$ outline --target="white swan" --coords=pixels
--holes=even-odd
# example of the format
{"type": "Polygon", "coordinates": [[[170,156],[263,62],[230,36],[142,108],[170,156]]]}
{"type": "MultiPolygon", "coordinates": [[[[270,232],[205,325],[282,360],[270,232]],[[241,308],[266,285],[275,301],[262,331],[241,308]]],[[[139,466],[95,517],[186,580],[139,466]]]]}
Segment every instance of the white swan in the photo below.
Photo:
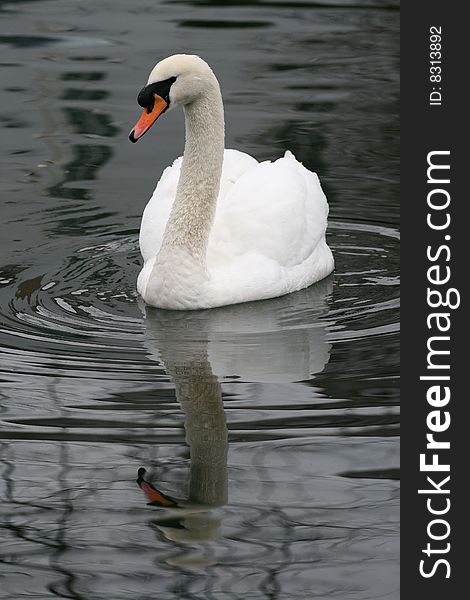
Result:
{"type": "Polygon", "coordinates": [[[145,264],[138,278],[137,289],[147,304],[166,309],[201,309],[280,296],[307,287],[328,275],[334,268],[334,259],[325,239],[328,205],[316,174],[309,171],[288,151],[278,161],[259,163],[249,155],[235,150],[224,150],[224,119],[222,99],[217,79],[208,64],[196,55],[174,55],[159,62],[151,72],[147,84],[139,93],[138,101],[145,111],[128,137],[135,143],[162,113],[180,104],[184,108],[186,133],[184,154],[165,170],[143,214],[140,235],[140,247],[145,264]]]}

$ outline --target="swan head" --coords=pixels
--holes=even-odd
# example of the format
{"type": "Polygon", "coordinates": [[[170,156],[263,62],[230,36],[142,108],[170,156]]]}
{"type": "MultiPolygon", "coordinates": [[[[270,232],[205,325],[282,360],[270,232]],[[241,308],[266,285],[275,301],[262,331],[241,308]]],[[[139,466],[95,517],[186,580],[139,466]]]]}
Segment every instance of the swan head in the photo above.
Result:
{"type": "Polygon", "coordinates": [[[160,115],[178,105],[183,106],[190,104],[203,95],[209,86],[218,85],[217,81],[210,67],[203,59],[195,55],[178,54],[166,58],[155,65],[150,74],[147,83],[138,94],[137,102],[145,109],[139,120],[129,134],[130,141],[135,142],[150,128],[160,115]]]}

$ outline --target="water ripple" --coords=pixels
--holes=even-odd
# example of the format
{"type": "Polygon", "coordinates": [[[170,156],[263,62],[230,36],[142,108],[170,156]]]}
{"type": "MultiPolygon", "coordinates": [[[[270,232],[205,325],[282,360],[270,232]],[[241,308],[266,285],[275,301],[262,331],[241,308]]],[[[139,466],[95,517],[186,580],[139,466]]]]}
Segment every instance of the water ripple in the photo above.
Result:
{"type": "MultiPolygon", "coordinates": [[[[312,380],[326,368],[332,345],[391,335],[398,330],[399,286],[397,258],[398,233],[394,229],[381,226],[333,221],[330,225],[330,239],[337,265],[335,275],[308,289],[282,298],[206,311],[186,313],[148,309],[137,299],[133,281],[129,275],[129,266],[138,261],[138,248],[135,236],[125,236],[107,243],[80,248],[57,272],[24,280],[18,278],[14,285],[5,277],[2,292],[7,299],[0,332],[4,347],[3,375],[11,383],[27,375],[41,378],[43,393],[50,397],[52,387],[64,390],[75,400],[56,417],[51,418],[50,399],[34,407],[28,405],[28,417],[17,407],[5,411],[1,436],[22,438],[59,439],[53,429],[62,428],[61,438],[93,440],[98,429],[102,438],[118,440],[131,434],[134,441],[145,442],[149,437],[139,431],[144,428],[170,442],[181,441],[181,419],[175,409],[173,392],[163,389],[163,396],[156,394],[155,386],[165,386],[168,354],[175,364],[201,352],[206,352],[211,370],[228,385],[237,383],[233,396],[226,399],[231,439],[270,439],[327,434],[334,435],[347,426],[363,434],[396,426],[398,417],[392,413],[384,415],[376,408],[371,415],[345,413],[328,405],[317,413],[297,412],[306,399],[267,406],[270,384],[286,386],[297,381],[312,380]],[[140,400],[130,405],[126,398],[132,383],[140,386],[140,400]],[[256,406],[248,407],[252,402],[251,386],[264,382],[266,395],[258,389],[256,406]],[[102,420],[102,410],[128,413],[124,422],[116,415],[110,420],[102,420]],[[92,388],[94,397],[105,397],[90,405],[88,398],[92,388]],[[161,415],[157,420],[148,420],[148,412],[161,415]],[[83,387],[71,391],[79,379],[83,387]],[[69,414],[78,409],[84,416],[69,414]]],[[[316,394],[319,400],[325,397],[320,388],[316,394]]]]}

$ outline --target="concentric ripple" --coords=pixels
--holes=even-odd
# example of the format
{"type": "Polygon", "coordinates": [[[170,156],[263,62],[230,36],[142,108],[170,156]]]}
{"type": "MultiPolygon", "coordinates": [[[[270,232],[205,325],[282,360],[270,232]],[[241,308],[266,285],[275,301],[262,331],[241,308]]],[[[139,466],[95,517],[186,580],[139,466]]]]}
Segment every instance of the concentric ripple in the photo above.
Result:
{"type": "MultiPolygon", "coordinates": [[[[181,440],[181,415],[175,402],[174,371],[203,353],[207,358],[207,369],[223,382],[231,401],[226,403],[234,437],[266,439],[310,434],[319,429],[336,430],[342,423],[343,407],[331,412],[328,390],[318,387],[314,393],[319,404],[309,417],[306,411],[313,394],[304,394],[293,382],[321,380],[335,346],[387,336],[398,331],[398,235],[395,230],[379,226],[331,222],[329,239],[337,262],[334,275],[306,290],[278,299],[204,311],[182,313],[147,309],[137,297],[134,284],[140,261],[136,236],[125,236],[107,243],[79,249],[57,272],[11,281],[3,276],[1,340],[5,351],[2,366],[6,387],[15,386],[16,406],[4,414],[3,436],[14,437],[18,434],[34,437],[40,429],[47,435],[67,427],[67,435],[81,434],[128,435],[144,440],[147,433],[158,431],[169,440],[181,440]],[[285,403],[273,400],[272,385],[287,388],[292,398],[285,403]],[[262,383],[253,404],[253,384],[262,383]]],[[[376,412],[363,420],[364,427],[376,425],[376,412]]],[[[348,375],[346,365],[341,376],[348,375]]]]}

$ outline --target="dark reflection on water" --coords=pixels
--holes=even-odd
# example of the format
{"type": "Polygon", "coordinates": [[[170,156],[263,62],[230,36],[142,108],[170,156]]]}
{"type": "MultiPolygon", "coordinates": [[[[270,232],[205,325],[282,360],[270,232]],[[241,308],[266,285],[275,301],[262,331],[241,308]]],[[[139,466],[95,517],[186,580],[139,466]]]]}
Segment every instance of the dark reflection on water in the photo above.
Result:
{"type": "Polygon", "coordinates": [[[272,24],[268,22],[256,21],[233,21],[211,20],[188,20],[184,21],[179,21],[179,27],[208,28],[228,28],[232,29],[241,28],[251,28],[268,27],[272,24]]]}
{"type": "Polygon", "coordinates": [[[0,115],[7,176],[0,179],[2,198],[0,285],[0,464],[2,488],[2,598],[105,598],[230,599],[338,598],[350,600],[398,598],[398,233],[398,3],[367,0],[222,2],[206,0],[82,3],[39,0],[0,4],[2,60],[0,115]],[[141,212],[162,169],[183,151],[182,115],[171,114],[138,145],[127,143],[127,133],[140,111],[135,98],[155,60],[177,51],[201,53],[213,66],[222,84],[226,109],[227,146],[245,150],[260,160],[277,158],[289,147],[308,168],[319,172],[332,209],[329,236],[337,267],[334,275],[315,287],[281,299],[186,314],[146,309],[136,298],[135,281],[140,265],[137,239],[141,212]],[[134,479],[141,465],[155,487],[179,502],[173,510],[149,506],[134,479]]]}

